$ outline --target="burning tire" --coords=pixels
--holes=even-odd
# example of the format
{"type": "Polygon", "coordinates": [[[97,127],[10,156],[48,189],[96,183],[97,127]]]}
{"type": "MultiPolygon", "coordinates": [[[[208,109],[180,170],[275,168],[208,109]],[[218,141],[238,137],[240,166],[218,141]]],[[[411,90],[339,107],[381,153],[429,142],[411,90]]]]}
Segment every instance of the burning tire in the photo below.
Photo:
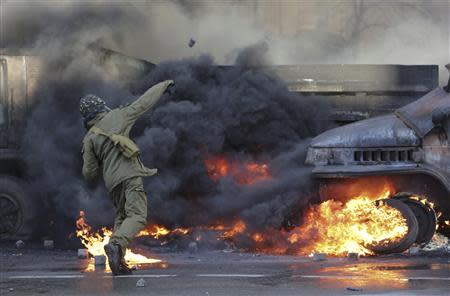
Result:
{"type": "Polygon", "coordinates": [[[418,222],[419,231],[415,243],[422,244],[428,243],[432,238],[436,230],[437,223],[437,219],[436,214],[433,208],[427,201],[423,200],[423,202],[411,198],[418,195],[412,193],[406,192],[396,193],[393,198],[401,201],[407,205],[411,209],[415,216],[418,222]]]}
{"type": "Polygon", "coordinates": [[[410,207],[401,201],[397,199],[386,199],[382,200],[385,204],[398,210],[402,214],[406,221],[408,228],[407,232],[403,238],[397,241],[390,242],[383,242],[377,245],[367,246],[375,253],[380,254],[399,253],[405,251],[415,243],[417,239],[419,231],[418,221],[410,207]]]}
{"type": "Polygon", "coordinates": [[[30,204],[31,202],[27,195],[25,182],[15,177],[0,176],[0,240],[29,239],[32,233],[33,227],[33,219],[36,213],[34,204],[30,204]]]}

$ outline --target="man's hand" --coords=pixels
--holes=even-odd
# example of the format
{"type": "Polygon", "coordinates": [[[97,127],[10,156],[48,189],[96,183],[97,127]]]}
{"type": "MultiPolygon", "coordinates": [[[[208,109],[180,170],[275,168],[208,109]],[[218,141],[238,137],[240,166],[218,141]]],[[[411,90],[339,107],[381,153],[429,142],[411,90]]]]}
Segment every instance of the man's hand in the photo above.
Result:
{"type": "Polygon", "coordinates": [[[166,80],[154,85],[136,100],[128,106],[121,109],[121,113],[122,112],[126,118],[128,125],[132,125],[136,120],[146,112],[152,108],[163,96],[163,95],[167,90],[169,86],[173,85],[173,80],[166,80]]]}

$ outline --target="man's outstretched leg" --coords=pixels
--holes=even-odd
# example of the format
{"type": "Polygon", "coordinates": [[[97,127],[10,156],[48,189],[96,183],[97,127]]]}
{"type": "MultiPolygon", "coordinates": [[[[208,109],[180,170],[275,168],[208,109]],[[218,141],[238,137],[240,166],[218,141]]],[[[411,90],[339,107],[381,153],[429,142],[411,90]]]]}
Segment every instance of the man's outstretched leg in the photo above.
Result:
{"type": "MultiPolygon", "coordinates": [[[[123,256],[129,243],[136,235],[141,230],[145,227],[147,219],[147,198],[143,186],[141,177],[133,177],[121,183],[118,187],[122,188],[115,188],[113,194],[114,203],[116,204],[116,197],[119,198],[118,205],[123,206],[125,217],[120,225],[115,229],[108,245],[110,245],[111,259],[108,257],[113,274],[116,275],[120,273],[120,268],[124,261],[123,256]],[[119,253],[119,260],[117,260],[116,251],[117,249],[119,253]]],[[[122,269],[126,272],[126,264],[122,269]]],[[[105,251],[107,249],[105,245],[105,251]]]]}

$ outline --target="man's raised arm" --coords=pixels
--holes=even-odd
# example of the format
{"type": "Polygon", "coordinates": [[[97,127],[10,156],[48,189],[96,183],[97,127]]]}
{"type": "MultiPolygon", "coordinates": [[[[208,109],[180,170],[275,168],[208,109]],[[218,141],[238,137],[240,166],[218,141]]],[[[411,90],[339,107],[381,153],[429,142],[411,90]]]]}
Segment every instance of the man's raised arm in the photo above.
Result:
{"type": "Polygon", "coordinates": [[[160,99],[169,86],[173,84],[173,80],[166,80],[155,85],[149,89],[140,97],[130,105],[125,107],[122,109],[125,113],[129,120],[134,121],[138,119],[142,115],[153,107],[160,99]]]}

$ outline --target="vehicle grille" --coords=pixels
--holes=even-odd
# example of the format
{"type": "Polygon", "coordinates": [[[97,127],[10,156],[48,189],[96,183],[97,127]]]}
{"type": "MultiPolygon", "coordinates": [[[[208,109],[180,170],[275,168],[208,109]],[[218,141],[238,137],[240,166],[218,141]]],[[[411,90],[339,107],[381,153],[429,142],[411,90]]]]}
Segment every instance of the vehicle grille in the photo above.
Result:
{"type": "Polygon", "coordinates": [[[363,163],[368,162],[414,162],[413,155],[414,149],[399,149],[397,150],[358,150],[354,151],[354,161],[363,163]]]}

